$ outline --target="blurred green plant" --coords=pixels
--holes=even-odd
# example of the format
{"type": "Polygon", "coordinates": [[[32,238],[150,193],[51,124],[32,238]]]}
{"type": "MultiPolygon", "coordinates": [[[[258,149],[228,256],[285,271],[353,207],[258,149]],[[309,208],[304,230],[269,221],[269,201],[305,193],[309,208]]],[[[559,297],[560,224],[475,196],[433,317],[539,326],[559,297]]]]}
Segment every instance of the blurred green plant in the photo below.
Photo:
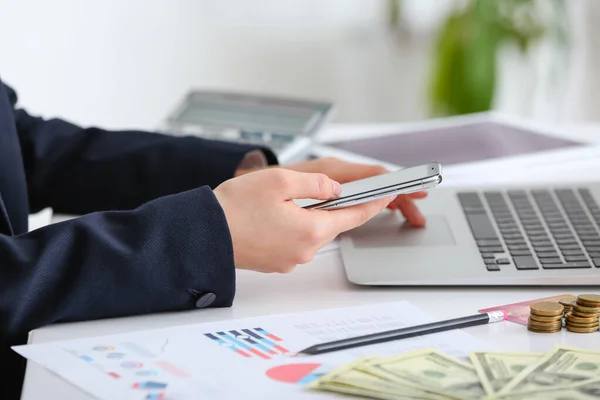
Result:
{"type": "Polygon", "coordinates": [[[501,47],[507,44],[516,44],[523,54],[527,53],[532,44],[544,37],[552,35],[561,43],[566,44],[565,13],[563,0],[542,0],[544,6],[551,5],[554,9],[551,18],[540,10],[540,1],[532,0],[468,0],[465,6],[454,9],[442,26],[438,34],[434,52],[432,74],[429,81],[429,100],[432,116],[443,116],[472,113],[486,111],[492,108],[495,94],[498,71],[498,54],[501,47]]]}

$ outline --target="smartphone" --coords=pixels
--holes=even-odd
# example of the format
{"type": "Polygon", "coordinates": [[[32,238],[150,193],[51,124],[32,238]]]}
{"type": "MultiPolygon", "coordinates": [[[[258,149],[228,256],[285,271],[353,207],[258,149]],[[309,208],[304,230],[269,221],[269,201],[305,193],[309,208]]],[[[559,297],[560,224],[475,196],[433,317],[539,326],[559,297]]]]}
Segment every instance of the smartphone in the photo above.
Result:
{"type": "Polygon", "coordinates": [[[368,178],[347,183],[342,185],[342,192],[339,197],[325,201],[321,200],[314,200],[306,199],[296,200],[296,203],[300,206],[307,209],[320,209],[329,210],[347,207],[356,205],[386,197],[415,192],[432,188],[438,185],[442,180],[442,165],[436,162],[426,164],[407,168],[368,178]]]}

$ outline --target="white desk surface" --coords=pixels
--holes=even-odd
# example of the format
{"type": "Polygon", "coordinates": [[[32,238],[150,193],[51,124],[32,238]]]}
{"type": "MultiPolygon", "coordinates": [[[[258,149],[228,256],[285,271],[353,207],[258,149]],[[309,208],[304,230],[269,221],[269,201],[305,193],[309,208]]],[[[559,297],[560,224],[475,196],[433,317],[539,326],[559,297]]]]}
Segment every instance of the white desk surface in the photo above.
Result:
{"type": "MultiPolygon", "coordinates": [[[[32,331],[29,343],[37,343],[185,324],[337,307],[361,305],[392,301],[405,300],[441,319],[445,319],[473,314],[479,309],[566,293],[577,294],[587,292],[598,292],[598,288],[569,287],[551,288],[404,288],[360,287],[348,283],[344,274],[340,256],[336,249],[317,256],[310,264],[299,266],[293,273],[285,275],[255,273],[247,271],[239,271],[237,278],[237,292],[233,308],[207,309],[105,320],[55,325],[32,331]]],[[[529,332],[522,326],[506,321],[501,323],[469,328],[465,331],[494,343],[508,350],[521,351],[547,351],[557,343],[600,350],[600,337],[597,333],[580,335],[564,331],[554,334],[537,334],[529,332]]],[[[28,363],[22,399],[90,399],[90,396],[34,363],[28,363]]],[[[589,127],[578,131],[580,138],[600,142],[600,130],[589,127]]],[[[403,265],[399,259],[399,268],[412,268],[417,266],[403,265]]],[[[574,130],[569,129],[569,137],[577,137],[574,130]]]]}

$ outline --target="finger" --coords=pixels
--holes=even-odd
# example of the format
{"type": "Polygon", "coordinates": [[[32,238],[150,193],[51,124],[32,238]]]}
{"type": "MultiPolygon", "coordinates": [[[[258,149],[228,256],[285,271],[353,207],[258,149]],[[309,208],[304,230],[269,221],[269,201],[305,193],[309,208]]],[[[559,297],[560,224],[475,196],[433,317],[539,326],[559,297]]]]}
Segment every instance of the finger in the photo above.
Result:
{"type": "MultiPolygon", "coordinates": [[[[409,198],[416,199],[421,199],[426,197],[427,196],[427,192],[415,192],[417,193],[412,193],[404,195],[399,195],[399,198],[402,198],[404,196],[408,196],[409,198]]],[[[399,209],[398,205],[396,200],[396,202],[393,202],[388,205],[388,209],[393,210],[397,210],[399,209]]]]}
{"type": "Polygon", "coordinates": [[[425,191],[420,191],[418,192],[414,192],[407,195],[414,199],[422,199],[426,197],[427,197],[428,193],[425,191]]]}
{"type": "MultiPolygon", "coordinates": [[[[417,192],[399,196],[399,199],[401,199],[405,196],[408,196],[409,198],[416,199],[422,199],[426,197],[427,197],[427,192],[423,191],[419,192],[417,192]]],[[[388,205],[388,209],[393,210],[399,210],[400,208],[398,204],[398,203],[402,201],[403,200],[398,200],[394,202],[393,202],[388,205]]],[[[415,221],[414,220],[412,221],[420,225],[420,221],[415,221]]]]}
{"type": "Polygon", "coordinates": [[[412,225],[418,227],[424,226],[426,222],[424,217],[414,202],[413,199],[407,196],[398,196],[395,202],[398,208],[406,220],[412,225]]]}
{"type": "Polygon", "coordinates": [[[324,158],[317,161],[323,164],[314,165],[316,169],[313,171],[327,171],[327,173],[333,173],[336,179],[341,183],[345,183],[370,177],[390,172],[387,169],[379,165],[356,163],[349,162],[335,158],[324,158]]]}
{"type": "Polygon", "coordinates": [[[338,234],[355,228],[362,225],[375,216],[389,205],[394,199],[394,197],[389,197],[342,209],[327,211],[330,217],[330,221],[328,229],[330,229],[330,233],[334,236],[338,234]]]}
{"type": "Polygon", "coordinates": [[[265,181],[273,184],[273,189],[279,192],[287,199],[310,199],[327,200],[337,197],[342,191],[341,185],[323,174],[311,173],[303,173],[289,170],[280,169],[260,172],[258,173],[272,174],[265,181]]]}

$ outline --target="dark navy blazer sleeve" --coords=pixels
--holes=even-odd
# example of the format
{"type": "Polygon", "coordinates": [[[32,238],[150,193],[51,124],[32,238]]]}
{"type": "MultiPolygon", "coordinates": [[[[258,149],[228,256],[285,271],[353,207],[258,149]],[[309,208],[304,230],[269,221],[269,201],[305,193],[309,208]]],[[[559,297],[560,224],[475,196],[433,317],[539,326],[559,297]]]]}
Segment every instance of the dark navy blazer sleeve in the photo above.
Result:
{"type": "MultiPolygon", "coordinates": [[[[96,128],[82,128],[59,119],[46,120],[29,115],[23,110],[16,110],[15,117],[27,178],[30,206],[32,211],[51,206],[55,212],[81,214],[102,210],[131,209],[155,198],[206,185],[213,188],[233,176],[243,157],[254,148],[244,145],[207,140],[195,137],[177,137],[154,133],[135,131],[108,131],[96,128]]],[[[272,152],[261,148],[269,164],[275,164],[277,160],[272,152]]]]}
{"type": "Polygon", "coordinates": [[[24,344],[28,331],[54,322],[83,320],[190,309],[194,308],[198,300],[208,296],[215,302],[203,306],[221,307],[231,305],[234,297],[235,277],[232,244],[223,211],[209,187],[204,187],[156,199],[133,210],[98,212],[16,236],[0,234],[0,383],[6,400],[19,399],[25,364],[23,359],[8,348],[13,345],[24,344]]]}
{"type": "Polygon", "coordinates": [[[198,297],[205,293],[213,293],[217,296],[212,306],[230,306],[234,296],[235,277],[232,246],[228,228],[223,212],[212,191],[206,187],[155,199],[133,210],[94,213],[17,236],[0,235],[0,325],[8,338],[54,322],[92,319],[193,308],[198,297]]]}

